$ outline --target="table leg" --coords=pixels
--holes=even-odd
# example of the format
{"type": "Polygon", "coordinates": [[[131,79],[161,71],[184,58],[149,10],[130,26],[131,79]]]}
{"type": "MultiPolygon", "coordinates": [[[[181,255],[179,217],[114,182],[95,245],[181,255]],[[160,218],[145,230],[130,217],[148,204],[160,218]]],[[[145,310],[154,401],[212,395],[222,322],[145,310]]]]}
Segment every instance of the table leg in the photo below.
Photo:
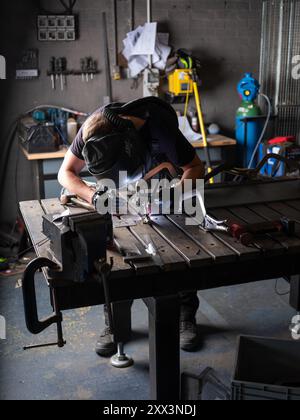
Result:
{"type": "Polygon", "coordinates": [[[291,286],[290,293],[290,305],[298,312],[300,312],[300,275],[295,275],[297,276],[292,276],[290,280],[290,288],[291,286]]]}
{"type": "Polygon", "coordinates": [[[37,199],[40,200],[45,199],[45,191],[44,178],[43,161],[41,160],[38,160],[34,161],[34,171],[35,183],[36,187],[37,199]]]}
{"type": "Polygon", "coordinates": [[[112,304],[113,317],[114,321],[115,331],[115,338],[118,343],[125,343],[129,341],[131,337],[132,328],[131,315],[131,311],[132,301],[125,301],[123,302],[117,302],[112,304]]]}
{"type": "Polygon", "coordinates": [[[180,400],[180,359],[179,336],[180,302],[179,295],[162,297],[144,299],[149,311],[149,347],[150,369],[150,387],[152,400],[180,400]]]}

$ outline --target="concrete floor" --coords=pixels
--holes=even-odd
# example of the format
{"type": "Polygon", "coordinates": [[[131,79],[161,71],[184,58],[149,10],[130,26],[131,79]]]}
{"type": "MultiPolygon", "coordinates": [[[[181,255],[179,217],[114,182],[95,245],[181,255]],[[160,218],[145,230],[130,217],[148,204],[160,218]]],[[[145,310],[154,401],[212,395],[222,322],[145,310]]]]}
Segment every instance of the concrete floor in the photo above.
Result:
{"type": "MultiPolygon", "coordinates": [[[[66,400],[145,400],[149,399],[148,366],[147,311],[142,301],[136,301],[133,307],[133,322],[134,336],[132,342],[126,346],[126,351],[135,359],[135,365],[127,370],[118,370],[110,366],[109,361],[98,357],[93,350],[97,336],[104,324],[101,308],[89,308],[64,313],[64,331],[67,344],[62,350],[55,347],[25,351],[21,350],[24,345],[47,342],[55,340],[55,327],[36,337],[27,332],[24,321],[21,288],[18,276],[10,278],[0,278],[0,313],[7,319],[7,341],[0,341],[0,400],[7,400],[66,400]]],[[[294,312],[288,305],[288,296],[278,296],[274,290],[275,280],[201,292],[201,305],[196,319],[203,338],[203,347],[194,353],[182,353],[182,369],[197,373],[200,365],[209,366],[215,369],[217,376],[229,386],[233,370],[237,336],[241,334],[260,335],[281,338],[290,338],[288,327],[294,312]]],[[[50,311],[46,282],[41,279],[37,282],[40,316],[48,315],[50,311]]],[[[279,280],[278,287],[281,291],[287,291],[289,286],[284,280],[279,280]]]]}

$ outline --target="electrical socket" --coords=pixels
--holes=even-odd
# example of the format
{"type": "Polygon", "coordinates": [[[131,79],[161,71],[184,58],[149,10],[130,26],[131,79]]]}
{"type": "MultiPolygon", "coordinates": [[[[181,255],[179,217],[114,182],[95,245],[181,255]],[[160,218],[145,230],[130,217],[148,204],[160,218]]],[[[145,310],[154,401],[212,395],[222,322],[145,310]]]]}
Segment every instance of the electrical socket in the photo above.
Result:
{"type": "Polygon", "coordinates": [[[74,15],[40,15],[37,17],[38,39],[40,41],[75,41],[77,37],[76,16],[74,15]]]}

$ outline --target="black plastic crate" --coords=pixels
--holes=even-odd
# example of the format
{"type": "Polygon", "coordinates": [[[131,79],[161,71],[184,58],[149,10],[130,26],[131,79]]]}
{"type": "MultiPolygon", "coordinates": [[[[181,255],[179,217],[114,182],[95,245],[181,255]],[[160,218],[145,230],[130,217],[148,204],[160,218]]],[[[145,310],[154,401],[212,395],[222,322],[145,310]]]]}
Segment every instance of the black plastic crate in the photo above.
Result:
{"type": "Polygon", "coordinates": [[[238,346],[234,377],[232,384],[232,400],[300,400],[300,342],[247,336],[240,336],[238,346]]]}

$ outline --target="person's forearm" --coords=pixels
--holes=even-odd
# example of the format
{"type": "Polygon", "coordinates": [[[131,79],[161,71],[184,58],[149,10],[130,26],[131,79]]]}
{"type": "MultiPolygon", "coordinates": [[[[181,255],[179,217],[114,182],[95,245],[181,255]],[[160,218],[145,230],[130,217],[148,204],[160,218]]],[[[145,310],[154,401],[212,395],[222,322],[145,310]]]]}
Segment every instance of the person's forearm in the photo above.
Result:
{"type": "Polygon", "coordinates": [[[59,183],[65,188],[69,190],[72,193],[83,199],[89,203],[92,203],[92,199],[94,195],[95,191],[95,190],[88,186],[80,179],[78,175],[71,171],[65,170],[64,171],[60,171],[58,178],[59,183]]]}

